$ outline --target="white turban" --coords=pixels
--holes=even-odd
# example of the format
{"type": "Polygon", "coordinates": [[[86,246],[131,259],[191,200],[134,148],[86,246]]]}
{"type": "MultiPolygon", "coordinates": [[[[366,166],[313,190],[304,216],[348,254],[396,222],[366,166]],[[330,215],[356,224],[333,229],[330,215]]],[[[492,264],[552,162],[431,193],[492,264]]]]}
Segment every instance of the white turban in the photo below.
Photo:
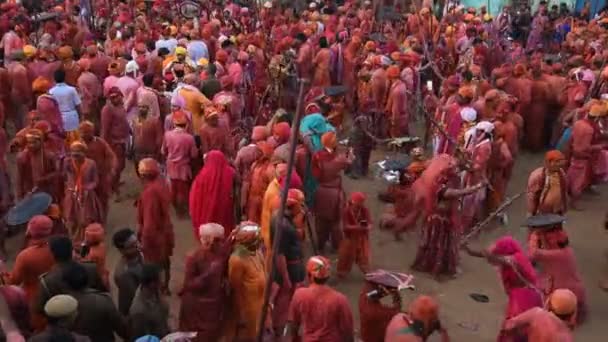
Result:
{"type": "Polygon", "coordinates": [[[480,130],[485,132],[486,133],[491,133],[494,129],[494,124],[488,121],[481,121],[475,126],[476,130],[480,130]]]}
{"type": "Polygon", "coordinates": [[[475,121],[477,117],[477,114],[476,110],[471,107],[465,107],[461,109],[460,114],[462,119],[467,122],[471,122],[475,121]]]}
{"type": "Polygon", "coordinates": [[[224,227],[219,224],[215,223],[205,223],[207,224],[202,224],[199,228],[199,236],[204,237],[202,236],[219,237],[224,237],[224,227]]]}
{"type": "Polygon", "coordinates": [[[392,60],[388,57],[383,55],[382,57],[381,55],[381,65],[386,66],[390,66],[392,64],[392,60]]]}

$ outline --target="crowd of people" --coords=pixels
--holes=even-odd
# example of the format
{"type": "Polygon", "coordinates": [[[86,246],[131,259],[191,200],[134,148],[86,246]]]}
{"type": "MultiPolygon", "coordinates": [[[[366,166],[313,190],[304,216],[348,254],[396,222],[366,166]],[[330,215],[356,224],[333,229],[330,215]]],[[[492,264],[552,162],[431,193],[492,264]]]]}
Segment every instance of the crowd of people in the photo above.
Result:
{"type": "Polygon", "coordinates": [[[10,270],[3,264],[0,303],[0,320],[6,341],[115,341],[115,335],[127,341],[282,341],[423,341],[436,332],[444,342],[451,340],[440,320],[437,299],[421,294],[405,307],[399,293],[412,279],[406,274],[372,269],[370,233],[375,225],[401,239],[404,232],[420,231],[418,249],[410,268],[444,281],[459,274],[460,251],[496,266],[509,301],[497,341],[573,341],[572,330],[587,318],[587,297],[563,223],[569,209],[584,210],[580,200],[608,178],[608,53],[608,13],[601,12],[590,21],[589,5],[579,13],[541,1],[537,9],[503,7],[495,19],[485,8],[466,8],[450,1],[441,10],[430,1],[395,8],[391,16],[370,1],[309,1],[290,7],[273,0],[261,3],[89,0],[78,3],[0,4],[3,61],[0,71],[0,207],[2,214],[39,191],[50,195],[53,204],[27,222],[24,244],[10,270]],[[526,199],[528,239],[524,246],[510,236],[501,237],[485,250],[475,250],[467,242],[489,224],[508,223],[505,207],[518,198],[505,196],[521,147],[532,152],[546,151],[544,164],[530,174],[526,190],[516,195],[526,199]],[[371,152],[385,142],[414,136],[423,121],[421,145],[408,149],[409,160],[394,183],[377,196],[387,205],[378,216],[367,208],[368,192],[345,192],[343,177],[369,177],[371,152]],[[112,201],[124,202],[128,178],[122,178],[129,159],[142,186],[135,208],[137,228],[110,229],[106,224],[112,201]],[[190,219],[197,248],[186,259],[183,286],[170,289],[175,238],[174,217],[190,219]],[[330,286],[332,271],[331,253],[337,253],[335,278],[345,279],[355,263],[365,276],[359,301],[360,328],[355,329],[351,305],[346,297],[330,286]],[[177,326],[169,322],[169,298],[179,297],[177,326]],[[105,259],[110,248],[116,248],[121,257],[111,273],[105,259]],[[306,260],[308,245],[315,254],[306,260]]]}

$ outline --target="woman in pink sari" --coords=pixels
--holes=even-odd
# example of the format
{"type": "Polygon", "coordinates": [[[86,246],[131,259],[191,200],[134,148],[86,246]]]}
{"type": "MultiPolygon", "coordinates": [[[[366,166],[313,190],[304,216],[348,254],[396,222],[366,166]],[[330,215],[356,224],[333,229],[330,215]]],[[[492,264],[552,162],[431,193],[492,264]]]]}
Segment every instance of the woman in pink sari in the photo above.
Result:
{"type": "MultiPolygon", "coordinates": [[[[470,256],[486,258],[490,264],[498,266],[498,270],[505,290],[508,296],[508,302],[503,325],[507,320],[535,307],[543,307],[541,292],[537,287],[537,278],[536,273],[530,261],[517,241],[510,236],[504,236],[497,240],[494,245],[487,249],[482,251],[475,251],[471,249],[466,245],[462,246],[470,256]]],[[[512,334],[508,335],[502,330],[498,337],[498,342],[520,342],[527,341],[525,336],[516,336],[512,334]]]]}

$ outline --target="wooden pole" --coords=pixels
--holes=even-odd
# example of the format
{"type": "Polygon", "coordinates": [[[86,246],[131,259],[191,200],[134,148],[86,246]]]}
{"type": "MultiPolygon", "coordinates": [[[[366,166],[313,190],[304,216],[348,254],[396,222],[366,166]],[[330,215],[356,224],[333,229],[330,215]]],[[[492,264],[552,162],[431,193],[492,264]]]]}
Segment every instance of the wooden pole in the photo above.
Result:
{"type": "MultiPolygon", "coordinates": [[[[300,79],[300,84],[297,102],[296,113],[291,125],[290,148],[290,153],[288,159],[287,173],[284,186],[281,190],[281,198],[279,210],[277,216],[280,220],[284,220],[284,214],[290,182],[295,163],[295,156],[301,119],[303,110],[302,109],[305,88],[309,81],[308,79],[300,79]]],[[[276,229],[274,233],[270,261],[270,272],[267,273],[264,296],[264,300],[258,327],[258,334],[256,340],[259,342],[263,341],[265,323],[269,304],[270,296],[272,289],[273,275],[276,271],[275,262],[277,252],[282,233],[282,229],[276,229]]]]}

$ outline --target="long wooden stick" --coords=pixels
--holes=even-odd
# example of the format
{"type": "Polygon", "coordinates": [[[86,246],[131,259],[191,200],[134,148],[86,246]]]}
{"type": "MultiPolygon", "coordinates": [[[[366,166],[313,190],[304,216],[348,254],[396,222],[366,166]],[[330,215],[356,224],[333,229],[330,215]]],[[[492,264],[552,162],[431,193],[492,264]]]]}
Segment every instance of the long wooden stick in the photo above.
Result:
{"type": "MultiPolygon", "coordinates": [[[[291,148],[288,160],[287,172],[284,185],[281,191],[281,200],[279,210],[277,216],[278,220],[284,220],[284,214],[291,177],[295,163],[295,155],[297,144],[301,118],[303,112],[302,108],[305,88],[309,81],[306,79],[300,79],[300,85],[297,102],[296,114],[291,126],[290,147],[291,148]]],[[[277,252],[282,234],[282,229],[275,229],[273,239],[270,261],[270,270],[267,274],[264,296],[264,300],[258,327],[258,334],[256,340],[259,342],[263,341],[265,323],[270,299],[270,294],[272,290],[273,274],[277,271],[275,264],[277,252]]]]}
{"type": "Polygon", "coordinates": [[[469,233],[462,237],[460,243],[462,245],[466,244],[467,242],[496,217],[508,207],[513,204],[515,200],[516,200],[527,192],[523,191],[513,196],[508,198],[494,211],[483,220],[474,226],[469,233]]]}

